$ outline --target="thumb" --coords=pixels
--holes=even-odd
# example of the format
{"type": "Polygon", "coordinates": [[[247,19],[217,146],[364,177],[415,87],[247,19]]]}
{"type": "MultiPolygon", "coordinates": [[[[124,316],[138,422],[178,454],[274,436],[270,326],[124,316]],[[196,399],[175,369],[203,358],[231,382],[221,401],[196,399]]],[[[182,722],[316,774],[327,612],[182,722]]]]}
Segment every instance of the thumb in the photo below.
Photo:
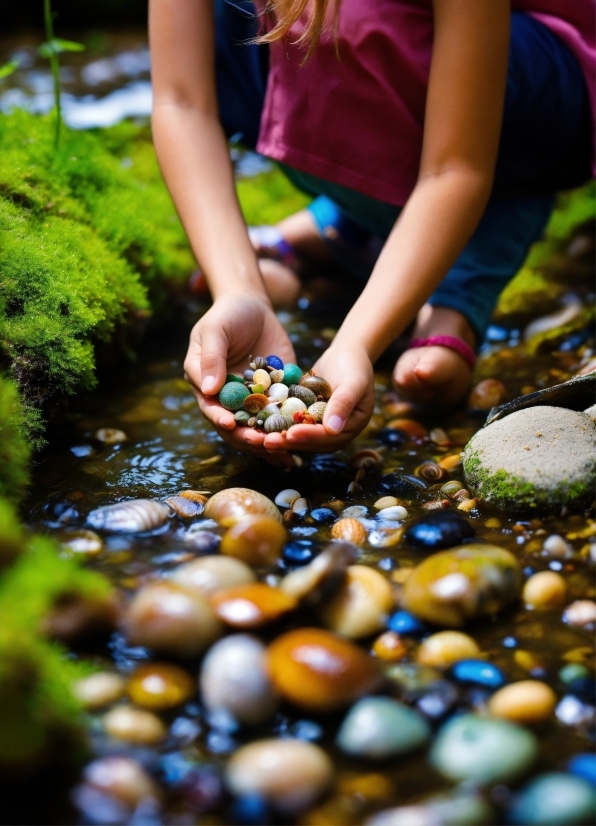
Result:
{"type": "Polygon", "coordinates": [[[359,388],[355,385],[346,383],[339,386],[333,393],[326,407],[323,420],[323,424],[328,433],[335,435],[339,434],[343,429],[359,398],[359,388]]]}
{"type": "Polygon", "coordinates": [[[219,325],[206,325],[201,334],[201,353],[200,357],[201,371],[201,391],[206,395],[213,395],[220,390],[225,381],[228,346],[228,341],[227,337],[219,325]]]}

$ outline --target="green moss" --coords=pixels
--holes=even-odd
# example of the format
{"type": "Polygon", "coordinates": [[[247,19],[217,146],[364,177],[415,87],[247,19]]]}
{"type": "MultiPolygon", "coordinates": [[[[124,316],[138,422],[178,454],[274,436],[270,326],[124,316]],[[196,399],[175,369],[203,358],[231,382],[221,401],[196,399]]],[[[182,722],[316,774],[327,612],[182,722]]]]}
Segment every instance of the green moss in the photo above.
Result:
{"type": "Polygon", "coordinates": [[[273,224],[305,207],[312,199],[295,188],[290,182],[277,168],[271,171],[253,178],[240,179],[237,184],[237,189],[239,200],[248,225],[273,224]]]}
{"type": "Polygon", "coordinates": [[[594,496],[594,486],[589,482],[580,482],[562,483],[548,489],[540,488],[501,469],[492,474],[484,467],[478,451],[465,450],[463,462],[466,483],[482,500],[499,508],[512,512],[522,513],[530,511],[546,512],[560,510],[562,503],[572,509],[589,505],[594,496]]]}
{"type": "MultiPolygon", "coordinates": [[[[28,439],[28,429],[25,414],[20,402],[16,384],[0,375],[0,498],[4,497],[17,502],[22,495],[29,481],[28,466],[30,455],[30,445],[28,439]]],[[[0,526],[0,536],[2,536],[2,531],[0,526]]]]}

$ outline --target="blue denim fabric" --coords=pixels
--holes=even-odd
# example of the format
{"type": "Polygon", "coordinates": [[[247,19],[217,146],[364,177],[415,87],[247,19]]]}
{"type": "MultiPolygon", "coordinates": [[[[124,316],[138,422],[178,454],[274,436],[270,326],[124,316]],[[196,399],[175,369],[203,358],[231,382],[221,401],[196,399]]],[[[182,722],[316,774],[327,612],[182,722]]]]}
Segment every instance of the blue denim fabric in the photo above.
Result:
{"type": "MultiPolygon", "coordinates": [[[[532,244],[540,239],[552,211],[555,191],[580,184],[589,178],[590,136],[589,103],[583,74],[573,54],[551,31],[527,14],[512,13],[510,53],[504,116],[494,191],[480,223],[466,247],[431,298],[430,303],[462,312],[481,341],[500,292],[520,268],[532,244]]],[[[266,84],[266,47],[245,44],[256,30],[250,0],[215,0],[217,36],[216,73],[220,114],[227,135],[240,133],[242,142],[252,149],[256,143],[266,84]]],[[[315,198],[309,208],[323,236],[349,274],[367,279],[380,249],[399,214],[400,208],[288,167],[281,168],[298,187],[315,198]]]]}

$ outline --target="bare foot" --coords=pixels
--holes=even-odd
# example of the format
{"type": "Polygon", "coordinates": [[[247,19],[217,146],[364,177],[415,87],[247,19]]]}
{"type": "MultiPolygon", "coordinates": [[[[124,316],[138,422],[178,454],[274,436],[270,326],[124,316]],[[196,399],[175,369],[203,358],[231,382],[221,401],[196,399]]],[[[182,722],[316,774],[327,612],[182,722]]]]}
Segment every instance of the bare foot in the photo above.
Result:
{"type": "MultiPolygon", "coordinates": [[[[463,358],[456,352],[441,346],[428,346],[407,350],[398,360],[393,373],[393,383],[401,398],[425,405],[431,403],[443,406],[450,406],[460,401],[465,395],[468,389],[471,377],[471,370],[463,358]]],[[[460,338],[473,348],[475,344],[474,332],[464,317],[457,312],[447,308],[432,306],[426,303],[419,313],[412,338],[426,338],[436,335],[447,335],[460,338]]]]}

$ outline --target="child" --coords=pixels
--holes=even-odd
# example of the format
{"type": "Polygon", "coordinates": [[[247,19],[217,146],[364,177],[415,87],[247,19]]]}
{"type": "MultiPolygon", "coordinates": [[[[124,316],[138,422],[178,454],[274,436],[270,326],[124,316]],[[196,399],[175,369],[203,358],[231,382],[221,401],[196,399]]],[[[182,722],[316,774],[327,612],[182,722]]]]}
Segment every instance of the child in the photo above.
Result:
{"type": "Polygon", "coordinates": [[[368,423],[373,407],[373,362],[415,318],[412,344],[397,362],[392,378],[400,396],[429,404],[457,402],[465,394],[474,363],[474,347],[480,343],[497,297],[548,223],[555,191],[582,183],[590,175],[591,117],[596,61],[594,0],[341,0],[280,0],[262,15],[261,43],[248,43],[257,31],[252,3],[240,0],[202,0],[151,0],[150,21],[154,90],[153,136],[163,173],[213,296],[213,306],[194,327],[185,366],[203,413],[231,445],[290,462],[289,450],[333,451],[344,446],[368,423]],[[216,396],[228,371],[243,371],[250,353],[279,355],[285,362],[295,360],[292,346],[271,305],[296,294],[295,259],[334,257],[369,279],[333,341],[314,367],[335,389],[321,426],[296,426],[283,435],[235,427],[233,415],[219,406],[216,396]],[[226,138],[233,134],[278,162],[296,185],[316,198],[310,208],[273,227],[255,230],[250,241],[236,197],[226,138]]]}

